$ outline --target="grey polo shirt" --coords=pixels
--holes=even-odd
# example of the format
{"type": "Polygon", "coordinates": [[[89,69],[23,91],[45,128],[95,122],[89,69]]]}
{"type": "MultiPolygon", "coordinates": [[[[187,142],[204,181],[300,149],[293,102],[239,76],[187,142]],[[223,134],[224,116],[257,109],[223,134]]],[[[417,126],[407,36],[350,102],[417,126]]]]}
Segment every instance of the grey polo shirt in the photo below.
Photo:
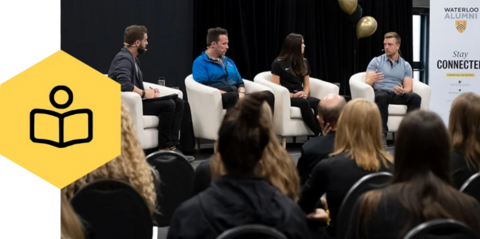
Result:
{"type": "Polygon", "coordinates": [[[374,84],[374,89],[382,90],[386,90],[393,91],[394,87],[398,86],[399,83],[403,85],[403,79],[406,77],[413,78],[412,73],[413,75],[412,68],[408,62],[407,62],[401,57],[396,61],[392,65],[392,63],[384,53],[383,55],[373,58],[369,64],[367,68],[367,72],[375,72],[377,68],[378,72],[384,74],[383,82],[378,82],[374,84]]]}

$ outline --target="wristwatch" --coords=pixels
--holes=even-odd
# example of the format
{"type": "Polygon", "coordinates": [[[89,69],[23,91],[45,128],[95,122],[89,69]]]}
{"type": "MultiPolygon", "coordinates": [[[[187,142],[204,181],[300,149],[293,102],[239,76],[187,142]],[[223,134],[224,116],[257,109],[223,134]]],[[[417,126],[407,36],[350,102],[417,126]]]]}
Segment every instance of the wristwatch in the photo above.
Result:
{"type": "Polygon", "coordinates": [[[144,98],[145,98],[145,90],[143,90],[142,93],[141,97],[144,98]]]}

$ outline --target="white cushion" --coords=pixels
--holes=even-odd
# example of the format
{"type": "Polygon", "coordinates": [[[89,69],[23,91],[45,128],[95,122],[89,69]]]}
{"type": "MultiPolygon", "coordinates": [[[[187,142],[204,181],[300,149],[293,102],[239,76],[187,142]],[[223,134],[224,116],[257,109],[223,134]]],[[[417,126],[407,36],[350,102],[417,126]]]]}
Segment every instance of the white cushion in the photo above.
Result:
{"type": "MultiPolygon", "coordinates": [[[[301,113],[300,108],[298,107],[290,107],[290,118],[293,119],[303,119],[301,113]]],[[[314,110],[312,108],[312,113],[316,114],[315,113],[314,110]]]]}
{"type": "Polygon", "coordinates": [[[298,107],[290,107],[290,118],[293,119],[303,119],[301,113],[300,108],[298,107]]]}
{"type": "Polygon", "coordinates": [[[143,116],[143,120],[144,128],[145,129],[157,128],[159,122],[159,118],[156,116],[143,116]]]}
{"type": "Polygon", "coordinates": [[[390,104],[388,109],[389,115],[402,115],[400,116],[406,115],[407,111],[407,106],[405,105],[400,105],[390,104]]]}

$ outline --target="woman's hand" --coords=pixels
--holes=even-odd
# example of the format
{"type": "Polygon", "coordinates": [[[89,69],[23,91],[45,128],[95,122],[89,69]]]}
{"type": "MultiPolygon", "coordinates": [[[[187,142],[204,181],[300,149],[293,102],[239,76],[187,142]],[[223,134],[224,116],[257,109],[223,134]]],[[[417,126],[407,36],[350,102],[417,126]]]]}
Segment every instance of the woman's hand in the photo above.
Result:
{"type": "Polygon", "coordinates": [[[324,209],[316,208],[315,211],[307,215],[306,214],[306,218],[309,220],[322,221],[328,222],[329,218],[329,216],[324,209]]]}

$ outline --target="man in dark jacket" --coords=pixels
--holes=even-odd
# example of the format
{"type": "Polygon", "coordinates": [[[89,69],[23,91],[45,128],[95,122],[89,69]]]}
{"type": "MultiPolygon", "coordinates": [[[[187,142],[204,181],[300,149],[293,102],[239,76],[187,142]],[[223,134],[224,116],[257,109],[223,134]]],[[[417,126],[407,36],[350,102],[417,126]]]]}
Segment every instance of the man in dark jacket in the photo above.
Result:
{"type": "Polygon", "coordinates": [[[303,185],[314,167],[321,160],[329,157],[329,154],[333,152],[335,139],[336,124],[341,112],[346,103],[345,99],[342,96],[330,94],[322,98],[318,107],[318,115],[317,117],[323,130],[323,135],[321,136],[315,137],[306,142],[302,147],[301,156],[298,161],[297,166],[301,182],[301,185],[303,185]]]}
{"type": "Polygon", "coordinates": [[[126,28],[124,34],[124,46],[114,58],[109,69],[108,74],[109,78],[114,80],[121,84],[121,92],[134,92],[140,95],[143,100],[142,104],[144,115],[151,115],[159,117],[158,130],[158,139],[159,149],[164,150],[175,150],[179,143],[178,137],[183,113],[183,100],[179,98],[162,100],[144,100],[159,97],[160,92],[156,89],[145,89],[143,83],[143,76],[137,56],[145,52],[148,44],[147,28],[143,26],[132,25],[126,28]]]}

